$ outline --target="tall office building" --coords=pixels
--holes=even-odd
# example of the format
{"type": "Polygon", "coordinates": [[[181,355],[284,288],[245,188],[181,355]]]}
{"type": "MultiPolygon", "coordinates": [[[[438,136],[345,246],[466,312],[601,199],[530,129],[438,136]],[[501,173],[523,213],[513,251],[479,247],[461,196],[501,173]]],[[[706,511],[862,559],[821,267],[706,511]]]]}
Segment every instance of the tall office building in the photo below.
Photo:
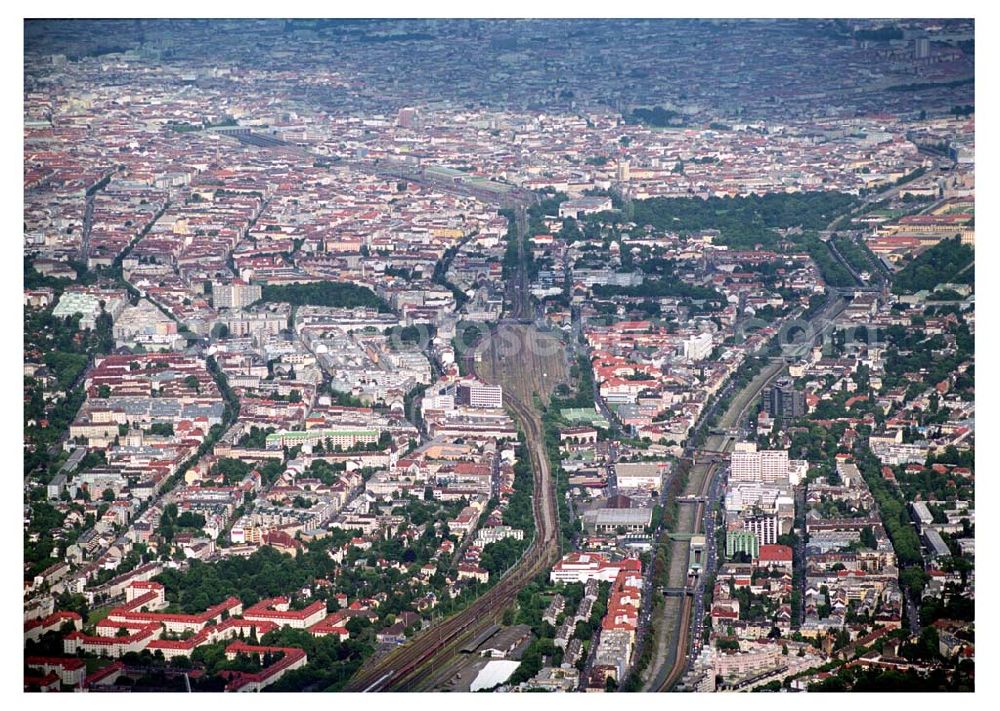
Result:
{"type": "Polygon", "coordinates": [[[805,394],[795,389],[790,378],[785,377],[777,380],[764,394],[764,402],[770,416],[781,421],[787,421],[806,415],[805,394]]]}
{"type": "Polygon", "coordinates": [[[414,128],[419,114],[416,109],[412,107],[404,107],[399,110],[397,118],[397,125],[402,128],[414,128]]]}
{"type": "Polygon", "coordinates": [[[619,161],[618,166],[617,177],[620,182],[630,182],[630,160],[624,159],[619,161]]]}

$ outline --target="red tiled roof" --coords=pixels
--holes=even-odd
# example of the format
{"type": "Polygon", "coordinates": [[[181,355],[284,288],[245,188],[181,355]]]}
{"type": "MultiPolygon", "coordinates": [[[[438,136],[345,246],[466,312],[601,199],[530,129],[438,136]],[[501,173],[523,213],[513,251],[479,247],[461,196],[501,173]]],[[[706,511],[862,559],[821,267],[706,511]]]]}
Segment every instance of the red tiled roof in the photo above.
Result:
{"type": "Polygon", "coordinates": [[[125,668],[124,662],[116,661],[113,663],[95,671],[85,678],[84,685],[88,686],[100,681],[106,677],[125,668]]]}
{"type": "Polygon", "coordinates": [[[761,561],[789,561],[793,559],[793,551],[791,547],[783,545],[773,544],[760,545],[758,559],[761,561]]]}
{"type": "Polygon", "coordinates": [[[258,654],[262,656],[267,653],[282,653],[283,657],[272,665],[256,673],[234,672],[230,674],[230,680],[226,687],[226,691],[236,691],[250,683],[265,681],[294,663],[306,657],[306,653],[302,649],[285,647],[272,647],[254,646],[239,642],[235,642],[226,647],[225,654],[258,654]]]}

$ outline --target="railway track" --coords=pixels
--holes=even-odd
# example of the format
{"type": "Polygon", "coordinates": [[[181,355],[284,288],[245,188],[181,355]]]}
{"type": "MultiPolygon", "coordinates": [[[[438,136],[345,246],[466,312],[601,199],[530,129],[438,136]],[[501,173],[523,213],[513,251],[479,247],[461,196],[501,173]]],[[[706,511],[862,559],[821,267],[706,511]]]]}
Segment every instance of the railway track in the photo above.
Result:
{"type": "MultiPolygon", "coordinates": [[[[662,683],[657,687],[656,691],[668,691],[682,675],[686,667],[693,610],[693,600],[689,597],[685,597],[678,616],[676,640],[674,644],[672,665],[662,683]]],[[[720,427],[726,429],[739,422],[762,390],[784,371],[784,365],[774,363],[749,385],[730,406],[720,421],[720,427]]],[[[720,462],[714,461],[709,463],[693,466],[686,493],[692,493],[699,497],[707,497],[720,462]]],[[[734,447],[734,439],[726,435],[712,435],[706,441],[705,449],[727,453],[734,447]]],[[[682,531],[686,529],[695,534],[702,533],[706,502],[698,502],[694,509],[694,519],[684,526],[678,526],[682,531]]],[[[677,541],[671,553],[672,559],[680,553],[686,564],[690,543],[677,541]]]]}
{"type": "MultiPolygon", "coordinates": [[[[532,501],[535,535],[530,546],[519,561],[505,573],[498,583],[464,609],[433,625],[410,641],[356,673],[344,690],[359,692],[394,691],[414,691],[430,683],[463,646],[492,625],[498,623],[505,608],[514,602],[520,590],[557,561],[559,549],[556,502],[545,449],[542,423],[534,408],[513,393],[511,388],[505,386],[505,401],[519,423],[524,435],[533,474],[533,492],[532,501]]],[[[518,276],[512,281],[521,286],[513,302],[516,317],[530,315],[530,297],[526,288],[526,265],[522,247],[518,276]]],[[[520,352],[527,360],[519,371],[519,377],[539,371],[531,350],[522,348],[520,352]]],[[[491,342],[496,333],[495,326],[490,333],[491,342]]],[[[519,222],[525,220],[522,212],[519,222]]]]}
{"type": "Polygon", "coordinates": [[[357,675],[346,687],[346,691],[412,691],[437,671],[436,662],[454,654],[465,643],[499,620],[504,609],[514,601],[519,591],[535,577],[553,564],[558,556],[558,545],[554,496],[548,473],[548,463],[544,452],[541,423],[536,413],[517,398],[509,397],[508,402],[523,427],[534,474],[533,510],[536,524],[536,536],[520,562],[507,572],[496,585],[463,610],[429,628],[410,642],[394,651],[357,675]]]}
{"type": "MultiPolygon", "coordinates": [[[[784,366],[776,364],[764,371],[764,376],[751,382],[729,407],[719,423],[720,429],[728,429],[743,418],[747,410],[764,388],[784,371],[784,366]]],[[[692,611],[690,604],[684,604],[680,611],[674,649],[674,660],[663,682],[654,688],[658,691],[670,690],[685,670],[692,611]]],[[[708,495],[718,462],[692,467],[688,489],[694,488],[700,498],[708,495]]],[[[841,299],[831,303],[818,314],[810,318],[811,322],[825,325],[833,321],[845,307],[841,299]]],[[[734,439],[728,436],[712,435],[706,441],[704,449],[728,453],[734,447],[734,439]]],[[[679,529],[699,533],[704,519],[705,504],[700,501],[696,508],[694,520],[686,526],[678,525],[679,529]]],[[[686,561],[689,551],[689,543],[675,542],[671,552],[673,557],[680,552],[686,561]]],[[[814,342],[822,338],[823,328],[813,338],[814,342]]]]}

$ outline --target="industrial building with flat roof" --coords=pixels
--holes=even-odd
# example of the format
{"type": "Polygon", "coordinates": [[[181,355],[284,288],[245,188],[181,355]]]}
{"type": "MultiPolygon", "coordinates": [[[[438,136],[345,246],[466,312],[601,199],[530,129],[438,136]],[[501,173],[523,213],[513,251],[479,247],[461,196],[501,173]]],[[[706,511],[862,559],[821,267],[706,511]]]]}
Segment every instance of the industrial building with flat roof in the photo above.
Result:
{"type": "Polygon", "coordinates": [[[641,531],[650,525],[652,517],[652,508],[603,508],[585,512],[582,517],[585,530],[599,534],[606,533],[615,533],[620,531],[629,532],[641,531]]]}

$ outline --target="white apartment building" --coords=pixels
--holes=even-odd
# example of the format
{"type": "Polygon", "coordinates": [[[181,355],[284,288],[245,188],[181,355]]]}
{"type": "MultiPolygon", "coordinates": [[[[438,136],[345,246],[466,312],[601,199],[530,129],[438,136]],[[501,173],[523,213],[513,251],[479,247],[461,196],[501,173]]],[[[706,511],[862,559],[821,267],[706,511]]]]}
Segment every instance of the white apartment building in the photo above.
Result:
{"type": "Polygon", "coordinates": [[[687,339],[682,342],[682,354],[685,359],[693,361],[699,361],[705,359],[711,354],[713,347],[712,335],[709,333],[702,333],[698,335],[687,339]]]}
{"type": "Polygon", "coordinates": [[[468,381],[459,384],[456,390],[456,404],[464,405],[474,408],[501,408],[503,404],[502,395],[502,387],[498,385],[490,385],[476,381],[468,381]]]}
{"type": "Polygon", "coordinates": [[[761,545],[771,545],[776,544],[780,531],[780,526],[777,514],[773,513],[761,513],[749,516],[742,519],[743,529],[753,532],[761,545]]]}
{"type": "Polygon", "coordinates": [[[261,285],[248,283],[241,280],[236,280],[228,284],[222,283],[213,283],[212,290],[212,304],[217,308],[242,309],[259,300],[262,294],[261,285]]]}
{"type": "Polygon", "coordinates": [[[513,538],[516,540],[523,540],[523,531],[505,525],[497,526],[480,529],[477,532],[474,544],[481,547],[508,538],[513,538]]]}
{"type": "Polygon", "coordinates": [[[772,483],[787,480],[789,469],[788,451],[783,450],[757,450],[756,444],[748,442],[741,442],[736,445],[731,457],[730,481],[751,483],[758,482],[772,483]]]}

